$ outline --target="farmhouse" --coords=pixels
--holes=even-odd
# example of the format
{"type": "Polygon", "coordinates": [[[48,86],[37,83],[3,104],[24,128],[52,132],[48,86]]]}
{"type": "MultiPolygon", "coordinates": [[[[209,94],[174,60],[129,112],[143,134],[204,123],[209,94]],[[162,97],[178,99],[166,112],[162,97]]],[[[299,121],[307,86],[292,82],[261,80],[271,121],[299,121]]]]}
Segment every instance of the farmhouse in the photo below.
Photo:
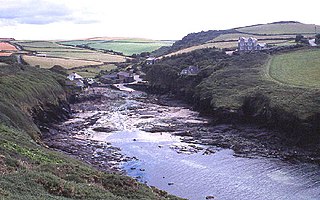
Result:
{"type": "Polygon", "coordinates": [[[247,38],[243,37],[240,37],[238,41],[238,51],[241,52],[246,52],[257,51],[262,50],[266,48],[266,43],[258,43],[258,41],[257,39],[252,37],[247,38]]]}

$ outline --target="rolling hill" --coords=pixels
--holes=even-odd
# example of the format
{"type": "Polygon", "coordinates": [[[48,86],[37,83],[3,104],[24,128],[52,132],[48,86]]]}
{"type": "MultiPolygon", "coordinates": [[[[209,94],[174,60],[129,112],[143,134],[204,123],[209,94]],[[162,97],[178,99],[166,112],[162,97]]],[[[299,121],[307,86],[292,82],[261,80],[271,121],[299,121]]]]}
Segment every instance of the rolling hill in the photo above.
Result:
{"type": "Polygon", "coordinates": [[[291,21],[283,21],[279,22],[275,22],[266,24],[261,24],[224,30],[214,30],[204,31],[197,33],[191,33],[186,36],[180,40],[174,43],[171,48],[168,48],[166,52],[161,55],[169,55],[169,56],[177,54],[189,52],[198,49],[214,47],[219,48],[224,48],[235,49],[237,46],[237,42],[239,37],[253,37],[258,38],[260,42],[264,42],[268,44],[281,46],[286,45],[292,45],[294,41],[297,34],[300,34],[306,37],[314,37],[316,33],[320,33],[320,26],[312,24],[304,24],[299,22],[291,21]]]}

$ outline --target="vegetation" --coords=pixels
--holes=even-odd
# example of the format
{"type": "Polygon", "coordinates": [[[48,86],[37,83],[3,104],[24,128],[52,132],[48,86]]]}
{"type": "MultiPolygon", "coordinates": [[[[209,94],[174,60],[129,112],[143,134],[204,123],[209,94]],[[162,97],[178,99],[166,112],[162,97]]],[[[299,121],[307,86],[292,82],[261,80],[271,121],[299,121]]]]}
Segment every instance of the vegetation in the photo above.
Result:
{"type": "Polygon", "coordinates": [[[305,49],[307,50],[302,50],[294,52],[286,53],[274,56],[270,63],[270,76],[280,82],[285,83],[291,85],[306,87],[311,87],[320,88],[320,49],[305,49]]]}
{"type": "Polygon", "coordinates": [[[78,68],[70,69],[69,72],[75,72],[82,76],[82,77],[89,78],[94,78],[101,72],[105,71],[109,71],[113,70],[117,68],[117,66],[113,64],[107,64],[109,65],[104,65],[93,67],[94,66],[88,67],[78,68]]]}
{"type": "Polygon", "coordinates": [[[122,40],[112,40],[108,41],[104,40],[86,40],[68,41],[60,42],[61,44],[74,46],[78,46],[85,45],[90,48],[92,48],[98,50],[110,50],[123,53],[125,55],[130,56],[134,54],[139,54],[143,52],[151,52],[163,46],[171,46],[173,42],[171,41],[154,41],[146,40],[128,39],[124,39],[122,40]]]}
{"type": "MultiPolygon", "coordinates": [[[[315,25],[313,24],[305,24],[297,22],[277,22],[275,23],[263,24],[259,25],[255,25],[236,29],[238,31],[251,34],[267,34],[265,35],[271,34],[275,35],[288,34],[294,35],[299,34],[313,34],[314,36],[315,30],[315,25]]],[[[320,29],[320,26],[316,26],[318,30],[319,27],[320,29]]]]}
{"type": "Polygon", "coordinates": [[[104,63],[100,62],[84,60],[73,59],[61,58],[42,57],[34,56],[23,56],[23,59],[29,64],[33,66],[39,65],[41,68],[45,68],[47,69],[52,67],[55,65],[59,65],[67,69],[78,67],[94,65],[101,65],[104,63]]]}
{"type": "MultiPolygon", "coordinates": [[[[266,24],[262,24],[249,26],[226,30],[212,30],[204,32],[194,33],[189,34],[179,41],[175,42],[171,48],[165,49],[160,49],[159,54],[157,50],[154,55],[170,55],[168,56],[189,52],[198,49],[211,47],[222,48],[227,48],[236,49],[237,45],[237,41],[239,37],[254,37],[260,40],[258,42],[263,42],[269,44],[269,45],[284,46],[292,45],[295,40],[295,35],[301,35],[307,38],[310,37],[314,37],[315,33],[315,27],[319,29],[320,26],[316,26],[312,24],[305,24],[297,22],[289,21],[285,21],[281,22],[277,22],[266,24]]],[[[303,40],[304,43],[308,42],[307,40],[303,40]]]]}
{"type": "Polygon", "coordinates": [[[64,108],[60,106],[66,101],[66,94],[64,88],[64,77],[51,71],[39,68],[6,62],[10,64],[1,63],[0,74],[0,191],[0,199],[79,199],[104,199],[117,200],[140,199],[179,199],[166,193],[139,183],[129,177],[113,174],[108,174],[94,169],[86,164],[62,154],[43,147],[41,144],[40,132],[33,119],[37,113],[42,112],[41,116],[52,122],[61,119],[64,108]]]}
{"type": "MultiPolygon", "coordinates": [[[[158,90],[174,92],[192,103],[202,111],[214,115],[214,120],[220,120],[228,122],[235,120],[252,120],[256,122],[286,130],[291,134],[284,137],[289,140],[293,139],[304,144],[311,141],[316,137],[320,130],[319,124],[320,102],[319,96],[320,92],[319,87],[315,88],[305,88],[295,87],[289,84],[288,85],[280,84],[269,76],[267,63],[270,59],[274,59],[271,72],[274,73],[278,63],[284,60],[277,60],[283,56],[277,55],[273,58],[269,55],[264,53],[244,54],[239,55],[227,56],[223,52],[216,49],[200,49],[191,52],[164,58],[156,64],[151,66],[144,66],[146,77],[150,82],[152,87],[158,90]],[[197,76],[183,76],[179,75],[182,69],[191,65],[198,66],[201,71],[197,76]]],[[[296,73],[312,73],[314,67],[310,66],[308,70],[298,70],[286,76],[287,81],[296,73]]],[[[311,52],[305,51],[305,57],[311,56],[315,56],[319,52],[316,50],[311,52]]],[[[308,83],[319,84],[319,78],[308,83]]],[[[306,82],[309,77],[300,75],[301,81],[303,77],[306,82]]],[[[286,57],[295,56],[294,52],[293,55],[285,55],[286,57]]],[[[285,74],[279,71],[279,76],[285,74]]],[[[297,77],[293,77],[293,80],[300,79],[297,77]]],[[[318,58],[313,62],[320,62],[318,58]]],[[[318,70],[313,73],[319,74],[318,70]]]]}

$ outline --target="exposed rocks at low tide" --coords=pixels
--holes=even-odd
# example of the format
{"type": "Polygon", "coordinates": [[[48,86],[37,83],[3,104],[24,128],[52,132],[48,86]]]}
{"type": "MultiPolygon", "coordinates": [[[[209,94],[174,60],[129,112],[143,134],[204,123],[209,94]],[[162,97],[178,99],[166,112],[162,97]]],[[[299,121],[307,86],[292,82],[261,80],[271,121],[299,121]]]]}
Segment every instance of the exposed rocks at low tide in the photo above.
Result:
{"type": "MultiPolygon", "coordinates": [[[[161,96],[149,96],[145,93],[139,92],[128,93],[104,88],[97,88],[92,96],[97,94],[100,98],[91,98],[87,101],[81,101],[71,106],[73,113],[73,118],[52,128],[43,135],[44,141],[49,147],[54,148],[76,157],[100,169],[107,171],[121,171],[119,167],[119,163],[128,161],[136,158],[131,158],[121,154],[121,150],[112,146],[108,141],[101,142],[96,139],[97,135],[102,134],[110,134],[125,130],[138,130],[153,133],[169,133],[180,137],[181,141],[186,144],[181,146],[177,145],[168,147],[180,154],[186,154],[201,153],[204,155],[214,154],[218,148],[232,148],[237,156],[248,157],[264,157],[279,158],[292,161],[310,161],[319,163],[319,156],[312,150],[309,151],[290,146],[290,144],[283,144],[277,133],[257,126],[234,124],[228,124],[212,125],[208,119],[199,116],[198,112],[193,112],[184,103],[161,96]]],[[[134,142],[139,142],[139,139],[134,138],[134,142]]],[[[167,148],[160,145],[159,148],[167,148]]]]}

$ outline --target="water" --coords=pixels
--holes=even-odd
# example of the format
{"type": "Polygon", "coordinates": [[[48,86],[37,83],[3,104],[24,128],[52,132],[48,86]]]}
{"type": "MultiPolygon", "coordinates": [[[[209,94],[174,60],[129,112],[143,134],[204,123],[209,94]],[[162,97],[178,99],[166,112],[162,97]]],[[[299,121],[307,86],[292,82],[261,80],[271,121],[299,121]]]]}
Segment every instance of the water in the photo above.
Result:
{"type": "Polygon", "coordinates": [[[169,133],[150,133],[143,129],[154,125],[169,126],[172,121],[176,123],[186,123],[205,124],[206,120],[198,117],[196,113],[185,108],[179,107],[162,106],[154,104],[141,102],[130,99],[118,103],[116,107],[112,107],[106,112],[101,111],[102,116],[94,126],[110,126],[119,130],[109,133],[98,133],[89,128],[87,132],[91,132],[91,139],[110,142],[113,146],[121,148],[121,153],[137,159],[122,164],[122,168],[132,177],[151,186],[155,186],[172,194],[193,200],[206,199],[207,196],[214,196],[214,199],[229,200],[316,200],[320,200],[320,166],[304,163],[292,164],[278,159],[264,158],[245,158],[235,156],[233,151],[212,146],[196,145],[181,142],[180,138],[169,133]],[[208,148],[214,153],[205,154],[208,148]]]}
{"type": "Polygon", "coordinates": [[[258,159],[235,157],[232,150],[226,149],[216,149],[216,153],[208,155],[203,155],[205,150],[191,154],[178,153],[170,147],[173,145],[184,146],[189,144],[179,142],[179,138],[169,134],[147,133],[142,131],[132,132],[125,131],[114,133],[105,137],[105,139],[114,145],[122,149],[122,153],[140,159],[128,162],[123,164],[123,168],[127,171],[128,175],[138,179],[140,181],[159,188],[175,195],[194,200],[198,200],[205,199],[206,196],[213,196],[217,199],[232,200],[236,199],[275,200],[320,200],[320,171],[318,166],[309,164],[291,164],[275,159],[266,159],[262,158],[258,159]]]}

